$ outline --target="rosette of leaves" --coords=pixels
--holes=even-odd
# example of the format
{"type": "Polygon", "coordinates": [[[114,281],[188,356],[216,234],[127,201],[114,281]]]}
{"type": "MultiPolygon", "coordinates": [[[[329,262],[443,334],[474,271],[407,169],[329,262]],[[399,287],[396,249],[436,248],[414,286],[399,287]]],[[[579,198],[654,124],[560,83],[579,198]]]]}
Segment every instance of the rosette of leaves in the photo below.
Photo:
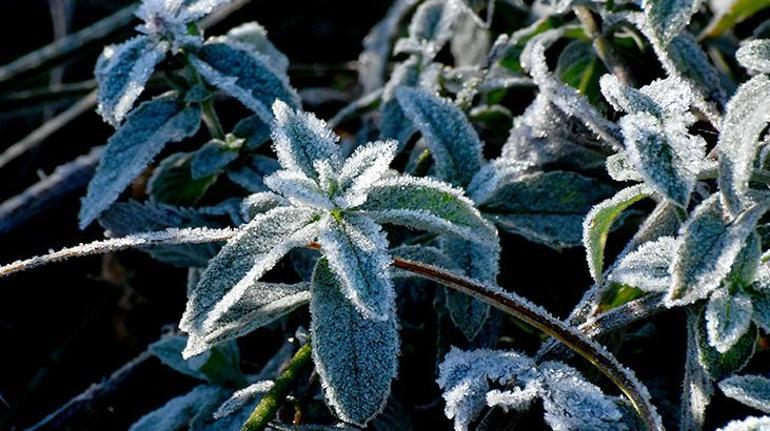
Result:
{"type": "Polygon", "coordinates": [[[122,191],[160,154],[167,144],[193,137],[198,131],[202,118],[208,127],[212,140],[207,146],[194,154],[178,153],[166,158],[150,181],[150,195],[168,203],[194,203],[216,179],[217,174],[226,170],[233,181],[252,189],[256,187],[253,172],[264,173],[271,169],[256,159],[250,171],[230,174],[228,167],[237,158],[240,151],[252,151],[267,140],[267,125],[273,119],[270,107],[276,98],[294,107],[300,106],[299,97],[286,76],[287,59],[266,39],[266,32],[255,22],[232,29],[226,36],[204,39],[197,29],[196,22],[228,1],[218,0],[183,1],[179,0],[147,0],[140,5],[136,15],[144,22],[138,28],[142,34],[116,46],[107,47],[98,60],[95,71],[98,84],[98,110],[106,121],[118,128],[109,140],[95,175],[90,184],[80,212],[80,227],[85,228],[116,200],[122,191]],[[240,101],[256,114],[238,125],[232,134],[224,134],[213,107],[214,88],[240,101]],[[172,91],[133,108],[156,69],[164,71],[172,91]],[[170,54],[179,55],[184,66],[181,70],[161,62],[170,54]],[[180,183],[186,189],[179,191],[180,183]]]}
{"type": "Polygon", "coordinates": [[[399,347],[387,237],[379,224],[397,224],[480,243],[497,243],[495,228],[482,217],[460,190],[432,179],[400,175],[388,169],[396,150],[396,142],[375,142],[360,147],[344,160],[334,134],[313,115],[295,111],[283,102],[274,103],[273,143],[281,169],[264,179],[271,191],[252,196],[248,210],[254,215],[208,264],[198,283],[190,292],[187,307],[179,327],[190,336],[184,355],[190,358],[216,344],[244,334],[305,303],[310,302],[313,358],[324,388],[327,402],[341,420],[363,425],[380,411],[388,396],[391,380],[395,377],[399,347]],[[262,276],[293,248],[306,246],[316,241],[322,253],[309,284],[279,285],[259,281],[262,276]]]}

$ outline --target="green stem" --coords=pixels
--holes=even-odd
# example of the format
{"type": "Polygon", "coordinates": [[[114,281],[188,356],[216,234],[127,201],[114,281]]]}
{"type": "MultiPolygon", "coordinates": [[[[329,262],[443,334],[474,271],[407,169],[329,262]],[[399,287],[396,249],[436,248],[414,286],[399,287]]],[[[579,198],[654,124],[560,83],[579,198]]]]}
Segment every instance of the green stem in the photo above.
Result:
{"type": "Polygon", "coordinates": [[[294,383],[311,361],[311,344],[306,344],[298,350],[285,369],[278,377],[275,381],[274,385],[266,395],[261,400],[244,424],[240,431],[260,431],[265,429],[269,423],[274,417],[283,400],[287,397],[292,388],[294,383]]]}
{"type": "Polygon", "coordinates": [[[593,45],[598,57],[604,64],[608,71],[612,73],[623,83],[630,86],[635,86],[631,74],[618,57],[612,44],[603,34],[590,9],[586,6],[576,6],[573,10],[581,23],[587,35],[592,39],[593,45]]]}
{"type": "Polygon", "coordinates": [[[200,106],[204,122],[208,129],[211,137],[223,141],[226,139],[225,133],[215,109],[212,97],[204,101],[200,102],[200,106]]]}

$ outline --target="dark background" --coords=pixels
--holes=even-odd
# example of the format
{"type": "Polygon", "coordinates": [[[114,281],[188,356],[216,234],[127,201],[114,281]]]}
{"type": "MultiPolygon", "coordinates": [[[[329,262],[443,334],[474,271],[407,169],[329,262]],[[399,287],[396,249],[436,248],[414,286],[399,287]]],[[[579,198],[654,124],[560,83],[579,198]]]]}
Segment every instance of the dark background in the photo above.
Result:
{"type": "MultiPolygon", "coordinates": [[[[163,330],[175,327],[185,302],[185,271],[158,264],[140,252],[123,252],[113,255],[70,260],[0,280],[0,395],[9,405],[0,402],[0,430],[22,428],[32,424],[142,352],[163,330]]],[[[288,56],[294,66],[289,73],[295,87],[331,86],[355,93],[355,74],[345,65],[358,57],[363,37],[386,11],[389,0],[256,0],[208,32],[214,35],[240,23],[255,20],[267,28],[271,41],[288,56]]],[[[579,248],[558,252],[503,233],[504,252],[500,282],[564,317],[589,283],[583,250],[579,248]]],[[[643,335],[626,342],[620,359],[650,385],[662,411],[672,417],[678,401],[685,342],[683,317],[677,313],[663,313],[653,326],[638,325],[629,329],[629,334],[644,328],[643,335]]],[[[58,166],[105,142],[113,130],[91,111],[44,141],[39,147],[0,170],[0,202],[23,191],[58,166]]],[[[8,233],[0,233],[0,264],[101,237],[103,231],[95,225],[84,231],[76,229],[80,190],[8,233]]],[[[106,406],[90,413],[76,429],[124,429],[143,413],[193,386],[194,382],[150,360],[136,379],[132,379],[106,406]]],[[[42,0],[3,0],[4,11],[0,18],[0,64],[4,64],[53,40],[49,2],[42,0]]],[[[421,426],[448,427],[441,412],[444,405],[429,402],[437,396],[432,359],[419,350],[404,352],[400,378],[394,389],[421,412],[421,426]]],[[[55,103],[15,106],[4,103],[2,98],[24,89],[47,86],[48,74],[36,75],[8,87],[0,87],[0,149],[11,145],[78,98],[69,98],[55,103]]],[[[123,7],[129,2],[76,0],[71,22],[73,32],[123,7]]],[[[281,343],[273,334],[257,333],[241,341],[246,369],[253,369],[281,343]]],[[[90,79],[98,48],[81,51],[63,65],[63,81],[72,83],[90,79]]],[[[710,421],[722,425],[727,417],[750,412],[719,396],[711,408],[710,421]]],[[[508,342],[518,348],[537,347],[537,338],[508,322],[508,342]],[[517,343],[519,338],[528,337],[528,343],[517,343]]],[[[632,232],[623,230],[613,237],[610,249],[615,251],[632,232]]],[[[322,106],[316,112],[327,119],[339,106],[322,106]]],[[[428,322],[434,318],[429,308],[420,311],[428,322]]],[[[521,110],[531,98],[531,94],[522,94],[521,110]]],[[[114,38],[118,42],[131,33],[130,29],[114,38]]]]}

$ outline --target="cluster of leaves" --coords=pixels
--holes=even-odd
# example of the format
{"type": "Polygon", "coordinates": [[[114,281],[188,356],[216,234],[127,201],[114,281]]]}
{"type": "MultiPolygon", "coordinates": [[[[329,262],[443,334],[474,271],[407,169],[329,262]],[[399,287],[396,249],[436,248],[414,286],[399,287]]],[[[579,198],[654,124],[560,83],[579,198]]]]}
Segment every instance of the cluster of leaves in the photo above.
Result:
{"type": "MultiPolygon", "coordinates": [[[[359,61],[362,96],[326,123],[305,110],[287,75],[288,59],[271,44],[259,23],[244,24],[219,37],[203,37],[196,23],[227,0],[144,0],[138,11],[140,36],[104,50],[96,66],[100,115],[116,128],[81,206],[81,228],[97,220],[110,234],[120,236],[167,229],[235,227],[227,242],[170,244],[145,249],[155,258],[190,270],[187,305],[178,327],[187,335],[164,339],[150,349],[175,370],[207,382],[139,420],[133,429],[239,429],[278,371],[245,377],[239,370],[236,340],[309,304],[312,357],[326,404],[338,421],[363,427],[384,410],[399,369],[399,308],[411,302],[434,302],[437,320],[461,336],[439,336],[439,385],[456,430],[466,430],[489,409],[518,415],[541,399],[545,423],[556,430],[639,429],[628,401],[607,395],[570,366],[544,358],[555,351],[544,348],[536,357],[496,349],[503,318],[486,303],[459,291],[438,289],[430,298],[409,291],[418,284],[411,273],[392,267],[398,257],[495,287],[500,270],[499,230],[554,249],[583,246],[592,283],[567,320],[574,326],[591,323],[606,333],[667,308],[681,309],[689,318],[680,423],[682,429],[701,429],[716,385],[726,396],[770,414],[770,378],[741,374],[770,328],[770,231],[765,218],[770,206],[768,161],[770,112],[770,42],[767,22],[738,47],[731,28],[763,7],[737,0],[724,9],[706,8],[697,1],[651,0],[632,2],[542,1],[531,7],[513,1],[397,0],[367,38],[359,61]],[[226,133],[214,108],[222,94],[235,99],[252,112],[226,133]],[[611,231],[622,224],[637,231],[613,261],[606,247],[611,231]],[[294,283],[267,282],[264,278],[283,259],[291,260],[297,276],[294,283]],[[165,78],[170,91],[136,105],[151,77],[165,78]],[[662,73],[630,67],[633,54],[660,61],[662,73]],[[200,142],[202,121],[209,135],[193,152],[165,148],[180,141],[200,142]],[[141,201],[119,199],[131,184],[142,186],[141,201]],[[610,319],[614,327],[602,328],[602,313],[615,308],[629,313],[610,319]],[[357,132],[342,140],[334,130],[358,126],[357,132]],[[533,98],[517,105],[511,99],[534,92],[533,98]],[[652,207],[644,223],[632,223],[652,207]],[[705,27],[699,41],[690,32],[705,27]]],[[[770,416],[731,422],[723,430],[766,430],[770,416]]]]}

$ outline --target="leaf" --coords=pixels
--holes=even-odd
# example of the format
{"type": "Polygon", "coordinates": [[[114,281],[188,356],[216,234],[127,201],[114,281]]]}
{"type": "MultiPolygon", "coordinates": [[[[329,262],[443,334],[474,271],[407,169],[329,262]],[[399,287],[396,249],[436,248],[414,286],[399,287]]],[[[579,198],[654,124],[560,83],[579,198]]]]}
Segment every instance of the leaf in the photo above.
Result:
{"type": "Polygon", "coordinates": [[[381,179],[368,190],[367,202],[357,208],[378,222],[402,225],[437,233],[453,235],[474,242],[483,244],[497,243],[497,233],[493,225],[482,218],[478,210],[474,208],[473,203],[463,195],[461,191],[446,184],[427,178],[419,178],[404,175],[397,177],[381,179]]]}
{"type": "Polygon", "coordinates": [[[375,320],[386,320],[391,317],[394,292],[388,269],[392,261],[388,253],[388,244],[387,239],[381,227],[368,218],[352,214],[337,218],[329,216],[323,220],[318,239],[330,268],[339,281],[343,294],[365,318],[375,320]]]}
{"type": "Polygon", "coordinates": [[[312,319],[311,336],[313,359],[323,387],[326,402],[343,421],[363,426],[383,409],[388,398],[391,384],[397,373],[399,346],[396,317],[392,301],[389,307],[391,313],[386,320],[371,320],[364,317],[351,303],[342,292],[342,287],[325,259],[321,259],[317,265],[313,277],[310,307],[312,319]]]}
{"type": "Polygon", "coordinates": [[[187,337],[179,335],[165,337],[153,343],[148,346],[148,351],[156,357],[165,365],[183,374],[205,381],[207,380],[206,375],[192,365],[190,361],[185,360],[181,355],[187,341],[187,337]]]}
{"type": "Polygon", "coordinates": [[[770,78],[764,75],[758,75],[741,85],[728,104],[717,146],[719,162],[719,173],[718,184],[723,197],[724,204],[733,215],[737,214],[747,203],[746,195],[749,189],[749,182],[759,142],[760,135],[770,120],[770,78]]]}
{"type": "Polygon", "coordinates": [[[770,40],[766,39],[762,39],[760,40],[754,40],[743,43],[736,52],[736,58],[743,68],[761,73],[770,74],[770,40]]]}
{"type": "Polygon", "coordinates": [[[310,299],[309,285],[307,283],[289,284],[254,282],[233,305],[215,318],[209,320],[203,331],[190,331],[185,353],[188,357],[201,353],[220,343],[237,339],[266,325],[308,303],[310,299]]]}
{"type": "Polygon", "coordinates": [[[265,213],[277,207],[284,206],[288,206],[288,201],[279,195],[271,192],[260,192],[248,196],[242,200],[240,208],[241,214],[245,220],[250,221],[256,216],[262,213],[265,213]]]}
{"type": "Polygon", "coordinates": [[[153,73],[158,63],[163,60],[169,47],[166,42],[158,42],[144,36],[138,36],[118,45],[106,47],[99,58],[95,71],[95,75],[99,85],[97,110],[104,120],[116,127],[123,121],[144,89],[147,82],[153,73]]]}
{"type": "Polygon", "coordinates": [[[707,37],[714,38],[718,37],[730,30],[738,23],[742,22],[765,8],[770,7],[770,4],[764,0],[731,0],[728,8],[715,15],[698,38],[702,39],[707,37]]]}
{"type": "Polygon", "coordinates": [[[272,108],[275,116],[275,120],[272,129],[273,148],[277,155],[280,165],[285,169],[302,173],[313,180],[319,178],[315,166],[316,161],[329,161],[334,169],[339,166],[339,150],[337,144],[338,137],[326,127],[326,123],[311,114],[293,110],[290,106],[277,99],[272,108]]]}
{"type": "Polygon", "coordinates": [[[147,191],[152,201],[179,206],[191,206],[197,203],[217,180],[216,176],[203,177],[197,180],[192,179],[191,164],[194,153],[174,153],[159,163],[148,182],[147,191]]]}
{"type": "Polygon", "coordinates": [[[716,289],[730,272],[748,236],[752,233],[757,221],[767,210],[767,202],[751,204],[731,222],[726,221],[718,194],[714,194],[695,209],[690,218],[683,226],[680,234],[681,243],[672,263],[672,286],[665,300],[668,306],[685,305],[706,297],[712,290],[716,289]]]}
{"type": "Polygon", "coordinates": [[[252,151],[260,147],[270,139],[271,130],[268,124],[264,122],[256,115],[252,115],[238,122],[233,128],[232,134],[237,137],[245,140],[243,145],[246,150],[252,151]]]}
{"type": "Polygon", "coordinates": [[[327,194],[321,188],[316,181],[306,176],[302,172],[294,170],[281,169],[264,178],[264,183],[273,191],[281,195],[285,198],[292,204],[296,206],[308,206],[330,211],[335,208],[333,203],[327,194]]]}
{"type": "Polygon", "coordinates": [[[618,79],[615,75],[609,74],[604,74],[600,80],[600,86],[603,96],[615,110],[630,113],[646,112],[659,118],[663,117],[664,113],[657,101],[648,95],[641,91],[623,84],[618,79]]]}
{"type": "Polygon", "coordinates": [[[274,69],[286,74],[289,64],[289,59],[270,42],[266,29],[257,22],[253,21],[234,27],[227,32],[226,37],[229,39],[234,40],[249,46],[259,53],[263,54],[274,69]]]}
{"type": "Polygon", "coordinates": [[[770,417],[767,416],[763,417],[748,417],[742,420],[734,420],[730,422],[724,427],[718,429],[717,431],[763,431],[769,427],[770,427],[770,417]]]}
{"type": "Polygon", "coordinates": [[[741,376],[735,375],[724,380],[719,383],[719,388],[723,391],[725,395],[739,401],[744,404],[769,414],[770,412],[770,378],[754,375],[745,375],[741,376]]]}
{"type": "Polygon", "coordinates": [[[713,394],[713,380],[706,370],[700,358],[701,351],[699,343],[700,311],[695,310],[703,307],[688,307],[686,311],[687,321],[687,345],[685,367],[680,413],[680,430],[698,430],[703,429],[706,417],[706,410],[711,401],[713,394]]]}
{"type": "Polygon", "coordinates": [[[421,4],[417,9],[408,28],[409,36],[408,41],[401,40],[396,46],[395,53],[404,52],[420,52],[426,61],[434,57],[452,36],[451,27],[460,15],[459,5],[454,4],[454,0],[447,1],[439,0],[430,0],[421,4]],[[414,49],[403,51],[399,46],[406,45],[414,45],[414,49]]]}
{"type": "Polygon", "coordinates": [[[231,397],[224,402],[216,411],[214,414],[214,419],[219,419],[233,414],[245,407],[250,403],[257,401],[262,398],[262,394],[266,393],[274,386],[274,382],[267,380],[263,380],[252,384],[244,388],[234,392],[231,397]]]}
{"type": "Polygon", "coordinates": [[[475,19],[475,14],[471,13],[460,14],[455,23],[455,27],[450,40],[450,49],[456,67],[471,66],[478,64],[482,64],[486,61],[490,47],[490,32],[479,24],[475,19]]]}
{"type": "Polygon", "coordinates": [[[530,240],[556,248],[580,245],[583,219],[593,205],[610,196],[613,190],[599,181],[572,172],[558,171],[526,174],[507,182],[502,182],[495,193],[479,204],[483,214],[504,230],[520,235],[530,240]]]}
{"type": "MultiPolygon", "coordinates": [[[[770,291],[766,288],[755,293],[752,304],[754,309],[753,322],[765,331],[770,332],[770,291]]],[[[764,286],[767,286],[766,282],[767,278],[765,278],[764,286]]],[[[761,275],[764,271],[760,271],[761,275]]]]}
{"type": "Polygon", "coordinates": [[[193,180],[198,180],[218,174],[239,156],[238,148],[234,148],[226,142],[214,139],[205,144],[193,154],[191,161],[191,175],[193,180]]]}
{"type": "Polygon", "coordinates": [[[267,191],[268,189],[264,182],[264,178],[272,174],[280,169],[279,163],[273,158],[259,154],[255,154],[247,158],[246,163],[238,168],[231,169],[226,172],[227,178],[247,191],[254,193],[267,191]]]}
{"type": "Polygon", "coordinates": [[[652,195],[652,190],[643,185],[636,185],[622,190],[610,198],[593,207],[586,217],[583,224],[583,242],[586,252],[590,274],[597,283],[602,282],[604,263],[604,253],[607,237],[614,221],[620,216],[623,211],[635,203],[652,195]]]}
{"type": "Polygon", "coordinates": [[[274,117],[270,108],[276,99],[284,102],[293,107],[297,107],[301,105],[298,94],[290,85],[287,77],[270,66],[270,61],[267,57],[239,44],[223,42],[216,39],[212,42],[208,42],[190,57],[191,63],[207,82],[242,102],[245,106],[255,112],[263,122],[270,123],[274,117]]]}
{"type": "Polygon", "coordinates": [[[750,327],[753,310],[751,299],[741,293],[732,294],[725,288],[721,288],[712,293],[707,305],[705,315],[709,343],[720,353],[726,353],[750,327]]]}
{"type": "Polygon", "coordinates": [[[408,140],[414,132],[414,127],[411,121],[406,117],[402,108],[396,96],[396,91],[401,88],[406,87],[417,87],[420,83],[420,77],[422,70],[422,66],[417,56],[412,56],[403,62],[396,65],[390,77],[383,90],[380,126],[380,139],[396,139],[399,143],[400,150],[406,145],[408,140]]]}
{"type": "Polygon", "coordinates": [[[581,95],[585,96],[595,106],[599,99],[598,85],[600,64],[592,46],[584,41],[574,40],[569,43],[564,49],[559,56],[555,73],[561,81],[569,85],[579,91],[581,95]]]}
{"type": "Polygon", "coordinates": [[[621,258],[608,277],[611,281],[636,287],[647,292],[664,292],[668,290],[671,284],[671,277],[669,271],[671,261],[678,247],[677,238],[665,236],[654,241],[646,242],[632,252],[621,258]]]}
{"type": "Polygon", "coordinates": [[[126,121],[109,140],[93,178],[89,184],[87,194],[83,200],[79,216],[79,225],[81,229],[86,227],[117,199],[119,195],[146,167],[168,142],[176,142],[196,134],[200,121],[200,110],[192,106],[185,107],[172,98],[162,98],[144,103],[127,117],[126,121]]]}
{"type": "MultiPolygon", "coordinates": [[[[99,218],[99,224],[116,236],[123,236],[134,233],[157,231],[169,228],[198,227],[213,226],[204,219],[202,215],[192,210],[177,208],[152,202],[140,203],[132,200],[126,203],[116,203],[109,207],[99,218]]],[[[217,253],[219,246],[215,244],[187,244],[182,245],[147,248],[143,250],[159,260],[180,267],[203,267],[217,253]]]]}
{"type": "Polygon", "coordinates": [[[650,114],[638,113],[625,116],[620,121],[628,158],[647,183],[656,191],[680,206],[686,208],[696,181],[696,177],[700,161],[705,155],[705,141],[682,133],[672,132],[662,123],[650,114]]]}
{"type": "Polygon", "coordinates": [[[624,151],[621,151],[606,158],[606,169],[609,175],[613,180],[621,182],[631,181],[638,182],[642,182],[643,178],[636,170],[629,160],[624,151]]]}
{"type": "Polygon", "coordinates": [[[643,5],[646,22],[659,41],[665,46],[676,36],[684,30],[689,23],[692,15],[695,13],[700,3],[700,0],[645,0],[643,5]]]}
{"type": "Polygon", "coordinates": [[[478,135],[460,109],[450,102],[435,96],[422,89],[404,87],[396,90],[396,96],[405,114],[421,132],[427,146],[430,150],[437,169],[437,176],[441,179],[456,185],[467,185],[475,174],[479,171],[483,162],[482,145],[478,135]]]}
{"type": "Polygon", "coordinates": [[[174,398],[161,407],[143,416],[129,428],[129,431],[175,431],[186,428],[198,411],[214,400],[216,403],[224,390],[214,385],[201,385],[196,387],[187,394],[174,398]]]}
{"type": "Polygon", "coordinates": [[[749,361],[754,354],[757,335],[757,328],[752,325],[738,340],[729,350],[724,353],[719,352],[709,344],[707,331],[707,324],[704,313],[699,318],[697,339],[698,341],[699,361],[712,379],[718,381],[739,371],[746,366],[749,361]]]}
{"type": "Polygon", "coordinates": [[[293,248],[305,245],[315,239],[317,225],[313,222],[316,216],[314,210],[286,207],[278,207],[255,217],[236,234],[212,260],[202,274],[199,282],[188,296],[187,306],[180,323],[179,328],[189,333],[198,333],[212,329],[211,323],[217,320],[240,300],[246,291],[287,253],[293,248]]]}
{"type": "Polygon", "coordinates": [[[384,176],[396,155],[398,142],[392,140],[372,142],[357,148],[345,161],[339,173],[337,180],[338,194],[342,194],[334,199],[340,207],[347,208],[360,205],[366,200],[366,194],[371,185],[384,176]]]}

